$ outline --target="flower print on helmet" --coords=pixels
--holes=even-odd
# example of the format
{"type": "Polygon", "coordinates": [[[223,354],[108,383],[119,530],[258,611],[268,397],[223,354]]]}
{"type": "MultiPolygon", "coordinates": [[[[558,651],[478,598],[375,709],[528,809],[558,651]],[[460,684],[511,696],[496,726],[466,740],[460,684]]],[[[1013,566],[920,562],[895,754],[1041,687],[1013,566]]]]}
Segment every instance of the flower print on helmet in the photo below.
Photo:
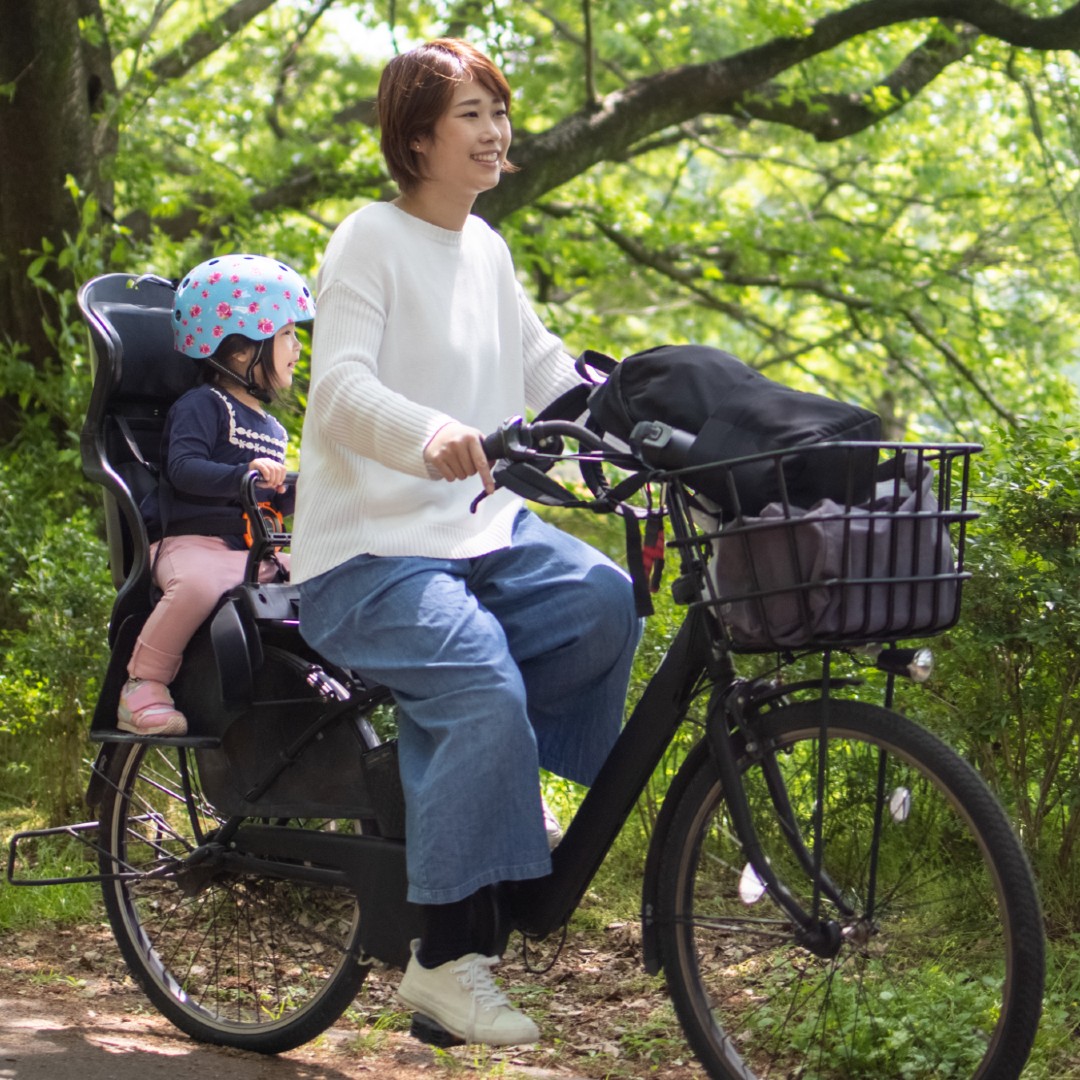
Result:
{"type": "Polygon", "coordinates": [[[220,340],[232,333],[241,333],[255,341],[271,338],[285,324],[311,321],[315,315],[315,304],[311,293],[301,277],[288,266],[268,257],[246,254],[232,254],[212,258],[198,265],[181,280],[175,296],[173,329],[175,349],[190,357],[204,358],[212,354],[220,340]],[[244,315],[257,317],[244,319],[244,315]]]}

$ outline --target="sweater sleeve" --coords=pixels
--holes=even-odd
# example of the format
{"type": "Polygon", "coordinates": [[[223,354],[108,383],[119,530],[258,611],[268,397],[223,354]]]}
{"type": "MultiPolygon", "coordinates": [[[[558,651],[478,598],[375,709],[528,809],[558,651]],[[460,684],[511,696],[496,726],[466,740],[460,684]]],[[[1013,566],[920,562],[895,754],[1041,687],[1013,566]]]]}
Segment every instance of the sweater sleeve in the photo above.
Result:
{"type": "Polygon", "coordinates": [[[388,467],[422,478],[440,478],[423,460],[423,450],[436,432],[454,419],[445,413],[419,404],[384,385],[377,376],[376,358],[383,330],[383,316],[339,279],[320,292],[313,351],[319,357],[320,373],[308,403],[308,419],[320,428],[326,439],[388,467]]]}
{"type": "Polygon", "coordinates": [[[186,395],[174,404],[170,415],[167,454],[168,479],[177,492],[188,499],[213,498],[236,499],[247,464],[227,464],[213,459],[220,440],[224,410],[206,396],[186,395]]]}
{"type": "Polygon", "coordinates": [[[517,290],[519,314],[522,330],[522,343],[525,373],[525,389],[526,403],[530,409],[538,411],[561,394],[581,381],[573,365],[573,359],[567,352],[561,340],[545,328],[533,308],[523,288],[518,282],[517,290]]]}

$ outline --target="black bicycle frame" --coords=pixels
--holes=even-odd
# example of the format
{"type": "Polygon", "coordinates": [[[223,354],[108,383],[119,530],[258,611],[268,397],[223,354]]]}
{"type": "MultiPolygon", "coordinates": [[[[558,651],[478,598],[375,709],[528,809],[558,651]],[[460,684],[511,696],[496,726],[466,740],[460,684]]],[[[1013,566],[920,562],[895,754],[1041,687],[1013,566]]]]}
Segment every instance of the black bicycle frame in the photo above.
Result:
{"type": "Polygon", "coordinates": [[[670,744],[690,704],[700,677],[724,661],[715,652],[713,639],[703,610],[692,608],[643,693],[558,846],[552,851],[552,875],[520,883],[510,891],[510,920],[514,928],[536,937],[544,937],[568,921],[670,744]]]}

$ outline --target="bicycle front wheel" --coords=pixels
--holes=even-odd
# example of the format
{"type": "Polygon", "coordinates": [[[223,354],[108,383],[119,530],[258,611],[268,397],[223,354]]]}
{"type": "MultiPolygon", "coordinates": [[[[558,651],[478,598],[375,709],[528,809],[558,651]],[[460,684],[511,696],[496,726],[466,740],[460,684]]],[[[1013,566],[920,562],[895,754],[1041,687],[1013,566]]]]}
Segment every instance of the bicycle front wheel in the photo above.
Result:
{"type": "MultiPolygon", "coordinates": [[[[335,1022],[354,999],[370,967],[361,960],[358,901],[351,890],[290,878],[286,872],[237,873],[192,857],[222,824],[200,790],[185,749],[133,743],[118,745],[109,765],[100,823],[102,873],[135,875],[103,883],[105,907],[116,939],[130,971],[158,1010],[179,1028],[198,1040],[264,1053],[280,1053],[310,1040],[335,1022]]],[[[300,828],[338,828],[356,823],[289,821],[300,828]]]]}
{"type": "Polygon", "coordinates": [[[1044,965],[1041,913],[1028,863],[1003,810],[976,772],[938,738],[901,716],[861,702],[832,700],[825,746],[821,746],[822,701],[787,705],[758,720],[758,753],[744,755],[739,768],[762,848],[779,879],[807,911],[833,927],[833,946],[819,956],[799,943],[793,924],[743,858],[714,762],[703,742],[685,766],[693,771],[674,812],[657,902],[661,948],[669,989],[689,1042],[713,1078],[981,1078],[1019,1077],[1032,1045],[1040,1015],[1044,965]],[[813,886],[813,849],[819,853],[823,874],[813,886]],[[826,770],[820,820],[818,775],[822,762],[826,770]],[[790,805],[787,827],[782,821],[780,787],[790,805]]]}

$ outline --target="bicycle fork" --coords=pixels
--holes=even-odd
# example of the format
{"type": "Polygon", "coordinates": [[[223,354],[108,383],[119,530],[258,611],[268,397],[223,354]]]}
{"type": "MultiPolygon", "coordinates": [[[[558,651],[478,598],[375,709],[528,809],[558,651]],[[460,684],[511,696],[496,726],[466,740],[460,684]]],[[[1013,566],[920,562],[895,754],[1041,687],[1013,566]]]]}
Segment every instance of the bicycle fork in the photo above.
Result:
{"type": "MultiPolygon", "coordinates": [[[[774,751],[759,742],[745,717],[749,683],[739,680],[710,704],[706,725],[708,741],[719,772],[724,796],[745,859],[767,892],[795,924],[797,941],[814,954],[828,959],[838,954],[844,938],[839,922],[820,918],[821,897],[831,902],[844,917],[856,914],[822,867],[821,816],[824,804],[824,761],[827,742],[822,730],[812,847],[808,847],[797,822],[774,751]],[[760,842],[738,764],[740,754],[734,732],[739,731],[745,751],[762,770],[774,812],[796,860],[813,885],[812,911],[807,911],[777,876],[760,842]]],[[[824,685],[823,729],[827,726],[828,683],[824,685]]]]}

